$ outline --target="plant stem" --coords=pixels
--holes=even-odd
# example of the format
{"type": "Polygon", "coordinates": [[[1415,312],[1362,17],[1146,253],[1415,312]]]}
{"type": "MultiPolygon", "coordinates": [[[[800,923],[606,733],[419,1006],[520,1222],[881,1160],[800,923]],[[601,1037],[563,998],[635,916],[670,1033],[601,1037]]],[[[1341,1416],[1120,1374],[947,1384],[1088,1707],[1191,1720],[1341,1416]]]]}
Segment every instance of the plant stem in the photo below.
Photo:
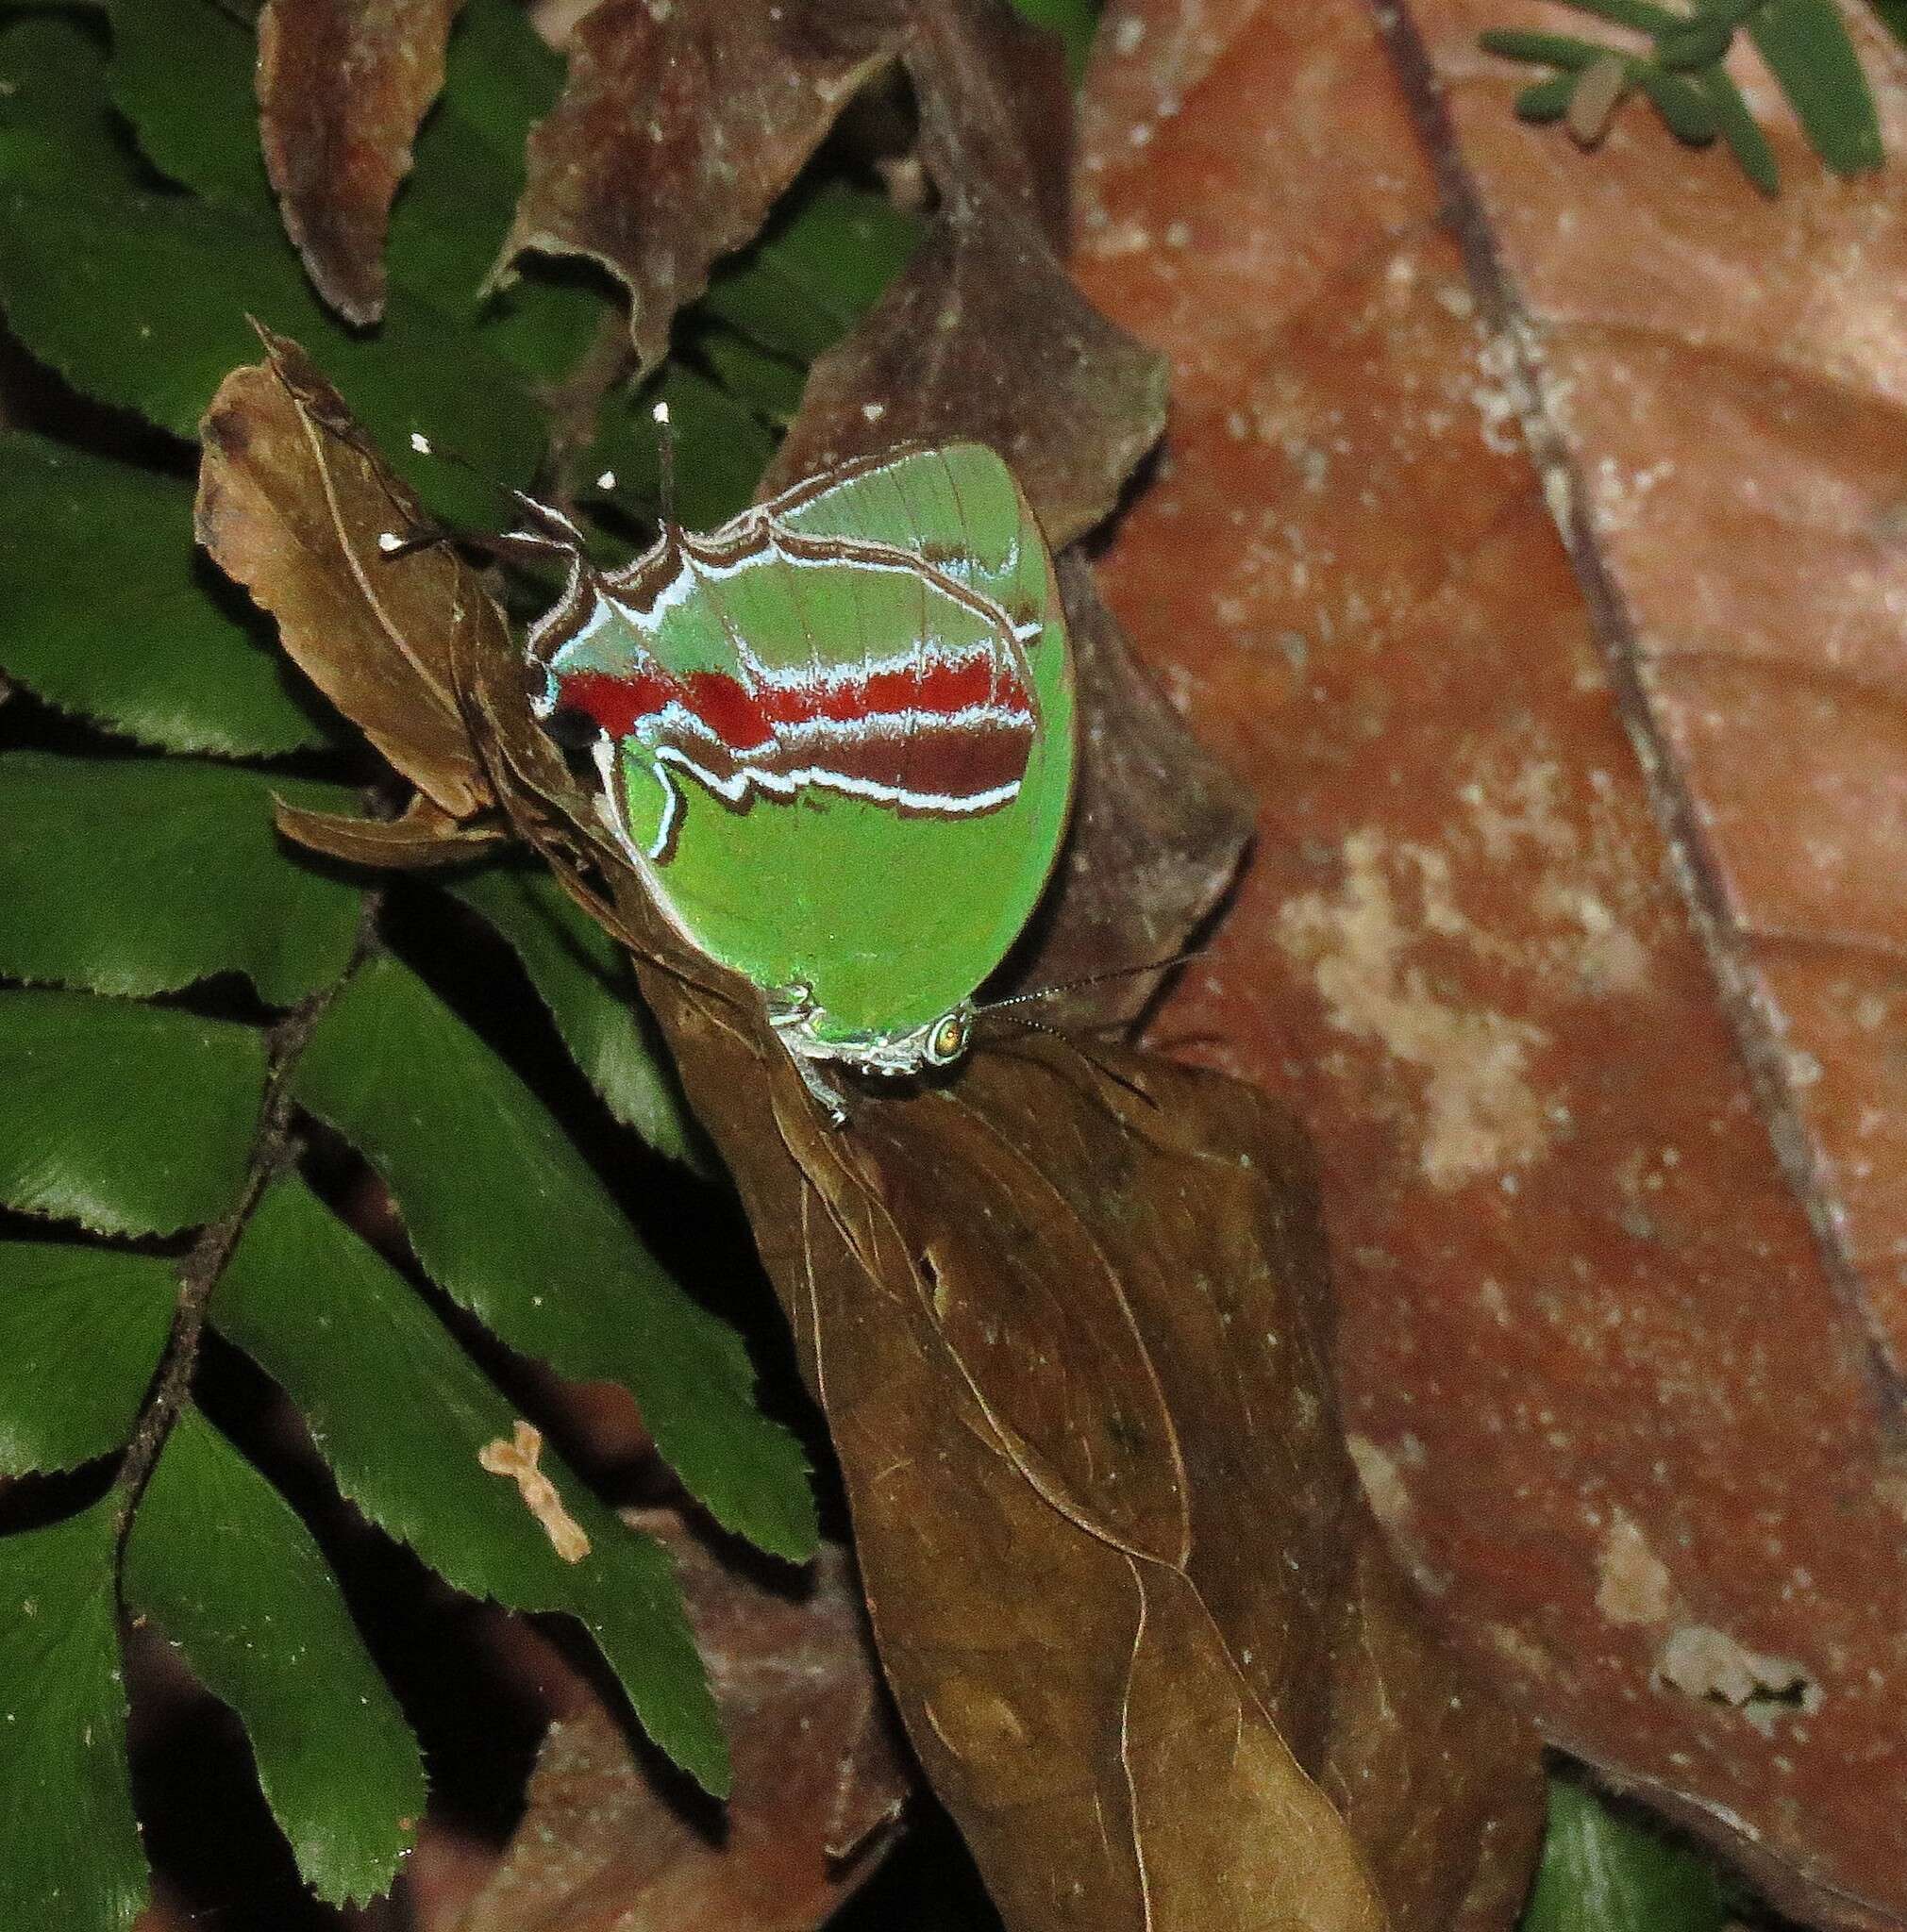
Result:
{"type": "Polygon", "coordinates": [[[291,1081],[299,1058],[322,1017],[375,950],[375,925],[383,892],[376,889],[365,891],[357,941],[344,969],[333,982],[289,1010],[267,1032],[267,1074],[262,1104],[239,1200],[225,1216],[202,1228],[180,1265],[180,1290],[163,1357],[115,1479],[116,1509],[115,1535],[122,1547],[141,1497],[172,1428],[189,1398],[206,1314],[213,1291],[267,1185],[285,1165],[293,1147],[291,1081]]]}

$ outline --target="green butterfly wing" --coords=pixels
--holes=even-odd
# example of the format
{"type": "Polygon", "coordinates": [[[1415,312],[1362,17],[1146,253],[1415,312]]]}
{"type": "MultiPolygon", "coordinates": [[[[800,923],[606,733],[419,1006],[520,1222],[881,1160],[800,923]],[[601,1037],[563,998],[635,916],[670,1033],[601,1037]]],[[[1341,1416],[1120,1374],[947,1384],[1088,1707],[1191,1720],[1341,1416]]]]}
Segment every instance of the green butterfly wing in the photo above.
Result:
{"type": "Polygon", "coordinates": [[[991,651],[1032,698],[1035,722],[1023,774],[1005,805],[942,812],[813,785],[778,799],[761,792],[736,803],[658,763],[652,747],[624,740],[618,767],[631,836],[644,837],[668,817],[668,855],[647,868],[665,910],[703,951],[769,990],[805,985],[819,1009],[816,1036],[846,1045],[927,1025],[971,995],[1002,960],[1040,899],[1064,833],[1073,783],[1076,727],[1070,658],[1052,561],[1032,513],[1006,464],[982,445],[907,449],[805,482],[702,542],[712,552],[753,518],[765,520],[778,544],[728,569],[709,566],[645,631],[644,646],[679,675],[748,662],[765,675],[859,676],[923,652],[991,651]]]}

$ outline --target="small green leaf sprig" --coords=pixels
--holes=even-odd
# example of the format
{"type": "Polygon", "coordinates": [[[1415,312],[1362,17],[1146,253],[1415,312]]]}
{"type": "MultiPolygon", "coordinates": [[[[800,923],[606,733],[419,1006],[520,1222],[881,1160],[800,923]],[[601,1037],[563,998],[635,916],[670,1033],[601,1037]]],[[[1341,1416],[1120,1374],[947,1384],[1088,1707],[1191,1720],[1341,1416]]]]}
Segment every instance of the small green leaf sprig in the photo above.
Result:
{"type": "MultiPolygon", "coordinates": [[[[1780,86],[1814,149],[1832,171],[1845,175],[1879,167],[1883,158],[1874,98],[1834,0],[1700,0],[1692,10],[1679,11],[1648,0],[1565,0],[1565,4],[1648,39],[1648,48],[1636,49],[1550,32],[1494,29],[1480,36],[1485,51],[1555,70],[1517,96],[1517,113],[1532,123],[1563,121],[1579,142],[1589,147],[1600,141],[1622,100],[1633,92],[1647,99],[1675,137],[1693,146],[1724,139],[1750,181],[1769,197],[1780,192],[1780,170],[1774,152],[1724,64],[1738,31],[1745,31],[1780,86]]],[[[1907,0],[1872,0],[1875,11],[1891,32],[1907,43],[1907,0]]]]}

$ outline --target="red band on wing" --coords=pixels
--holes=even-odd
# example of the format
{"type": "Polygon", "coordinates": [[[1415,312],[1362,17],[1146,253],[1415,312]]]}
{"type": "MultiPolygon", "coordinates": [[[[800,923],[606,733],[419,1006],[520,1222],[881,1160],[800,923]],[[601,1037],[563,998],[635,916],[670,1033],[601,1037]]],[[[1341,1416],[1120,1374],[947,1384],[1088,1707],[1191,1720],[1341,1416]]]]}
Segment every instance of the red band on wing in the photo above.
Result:
{"type": "Polygon", "coordinates": [[[622,675],[580,671],[560,681],[560,706],[585,713],[613,739],[630,735],[639,722],[676,703],[695,717],[732,756],[742,757],[773,743],[777,727],[823,722],[853,726],[911,710],[943,718],[985,706],[996,714],[996,723],[1029,728],[1033,721],[1030,695],[1016,670],[987,654],[974,653],[955,661],[936,660],[920,671],[882,670],[861,678],[765,685],[753,690],[729,674],[704,670],[677,676],[651,665],[622,675]]]}

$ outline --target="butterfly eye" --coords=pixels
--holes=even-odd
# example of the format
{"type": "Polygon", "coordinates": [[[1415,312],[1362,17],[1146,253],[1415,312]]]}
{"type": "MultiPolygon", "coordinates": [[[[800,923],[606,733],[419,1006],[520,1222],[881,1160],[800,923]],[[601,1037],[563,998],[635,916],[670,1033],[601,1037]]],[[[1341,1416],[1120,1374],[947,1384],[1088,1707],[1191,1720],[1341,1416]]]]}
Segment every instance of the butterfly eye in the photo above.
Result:
{"type": "Polygon", "coordinates": [[[962,1012],[954,1012],[947,1015],[936,1025],[928,1042],[928,1058],[932,1064],[945,1065],[959,1058],[967,1045],[969,1031],[968,1016],[962,1012]]]}

